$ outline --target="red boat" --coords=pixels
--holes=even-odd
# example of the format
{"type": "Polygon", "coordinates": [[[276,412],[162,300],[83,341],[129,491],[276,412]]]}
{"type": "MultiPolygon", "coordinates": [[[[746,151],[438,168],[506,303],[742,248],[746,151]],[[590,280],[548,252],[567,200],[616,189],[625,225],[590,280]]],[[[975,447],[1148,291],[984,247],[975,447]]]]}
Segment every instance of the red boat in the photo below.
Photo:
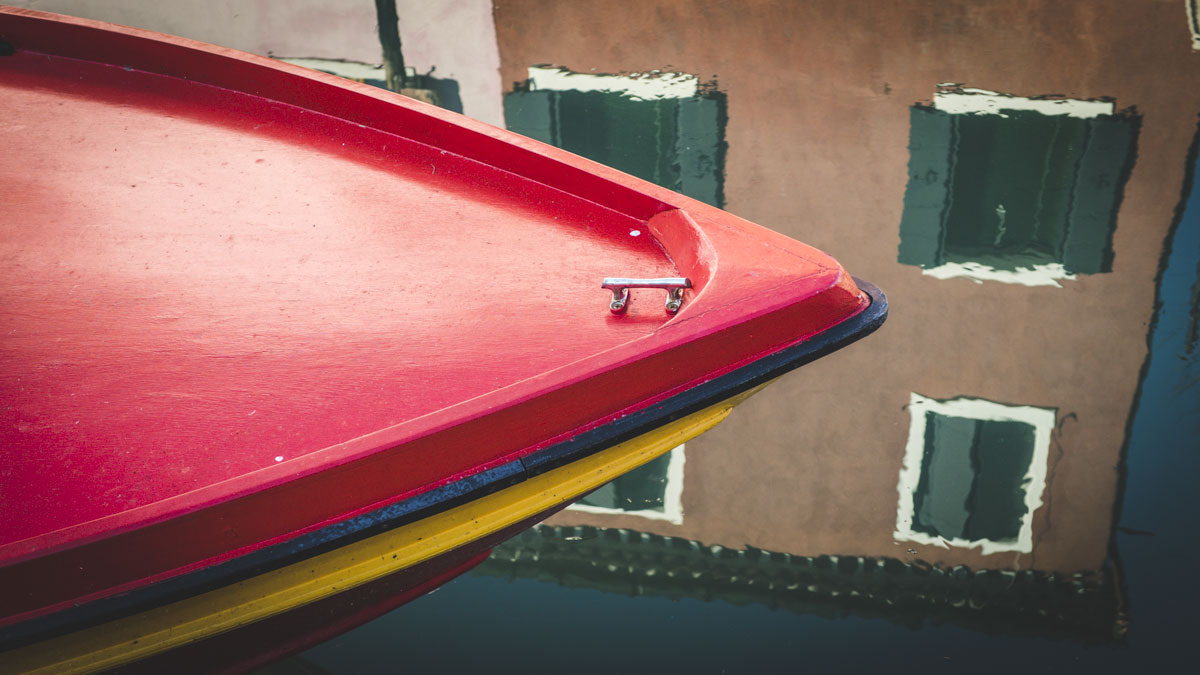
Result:
{"type": "Polygon", "coordinates": [[[737,402],[774,377],[843,346],[880,326],[887,314],[885,296],[819,251],[704,204],[549,146],[385,91],[272,60],[160,34],[25,10],[0,8],[0,258],[5,264],[0,303],[0,651],[5,668],[87,670],[109,667],[213,636],[432,560],[528,524],[719,422],[737,402]]]}

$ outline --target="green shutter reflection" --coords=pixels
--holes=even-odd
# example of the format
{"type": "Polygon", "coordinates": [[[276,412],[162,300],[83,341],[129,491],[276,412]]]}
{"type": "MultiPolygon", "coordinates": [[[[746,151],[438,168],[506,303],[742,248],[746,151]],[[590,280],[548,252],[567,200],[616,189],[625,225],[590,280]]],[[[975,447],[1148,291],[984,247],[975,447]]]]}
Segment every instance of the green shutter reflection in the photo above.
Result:
{"type": "Polygon", "coordinates": [[[682,99],[635,100],[617,93],[539,90],[513,92],[506,95],[504,103],[507,126],[510,130],[556,146],[718,207],[723,205],[724,99],[718,94],[682,99]]]}
{"type": "Polygon", "coordinates": [[[676,98],[650,101],[633,100],[613,93],[564,91],[559,93],[558,119],[560,138],[560,147],[665,187],[674,187],[679,181],[675,168],[675,148],[677,105],[676,98]]]}
{"type": "Polygon", "coordinates": [[[1111,243],[1117,213],[1125,184],[1135,159],[1135,144],[1139,120],[1135,118],[1116,117],[1089,120],[1085,152],[1080,159],[1074,194],[1074,203],[1068,223],[1068,234],[1064,244],[1063,261],[1068,271],[1084,273],[1110,272],[1113,254],[1111,243]],[[1098,223],[1108,223],[1108,228],[1096,227],[1098,223]]]}
{"type": "Polygon", "coordinates": [[[555,121],[556,91],[516,91],[506,95],[503,102],[507,129],[551,145],[559,145],[557,134],[557,125],[555,121]]]}
{"type": "Polygon", "coordinates": [[[1035,430],[1030,424],[1013,421],[976,420],[931,413],[927,414],[925,449],[920,480],[914,495],[913,529],[935,536],[971,541],[988,540],[996,542],[1017,540],[1023,519],[1028,510],[1026,503],[1026,478],[1034,452],[1035,430]]]}
{"type": "Polygon", "coordinates": [[[909,177],[900,229],[899,262],[929,268],[948,263],[977,263],[995,270],[1029,269],[1036,265],[1061,263],[1067,272],[1091,274],[1112,271],[1112,237],[1123,188],[1132,167],[1138,120],[1133,114],[1088,119],[1008,109],[1001,114],[950,114],[929,107],[913,106],[910,113],[909,177]]]}
{"type": "Polygon", "coordinates": [[[664,511],[667,475],[672,453],[678,450],[674,450],[655,459],[643,466],[603,486],[579,501],[579,504],[628,511],[664,511]]]}
{"type": "Polygon", "coordinates": [[[934,267],[942,264],[942,243],[946,212],[950,204],[949,198],[954,156],[954,130],[951,115],[929,108],[914,106],[910,109],[909,174],[900,229],[899,262],[924,267],[934,267]]]}

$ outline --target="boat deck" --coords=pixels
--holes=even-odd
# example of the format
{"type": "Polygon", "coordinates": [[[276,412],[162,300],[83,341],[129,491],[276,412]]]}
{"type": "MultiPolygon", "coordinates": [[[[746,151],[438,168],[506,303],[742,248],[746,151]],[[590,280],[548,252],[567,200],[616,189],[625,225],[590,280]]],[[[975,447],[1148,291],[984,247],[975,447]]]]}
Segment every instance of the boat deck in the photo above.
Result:
{"type": "Polygon", "coordinates": [[[664,251],[634,218],[505,172],[390,134],[258,97],[145,72],[71,59],[21,53],[0,59],[0,117],[5,149],[0,155],[0,202],[5,204],[0,250],[7,278],[0,296],[0,442],[6,449],[0,487],[6,503],[20,506],[21,517],[0,519],[0,546],[131,509],[297,459],[490,392],[649,333],[667,319],[657,294],[632,303],[628,317],[612,317],[599,281],[606,276],[666,277],[678,274],[664,251]]]}
{"type": "Polygon", "coordinates": [[[696,201],[532,140],[381,90],[273,60],[164,35],[20,9],[0,8],[0,259],[7,269],[0,291],[0,579],[0,626],[53,633],[55,621],[88,622],[126,599],[153,606],[176,582],[192,593],[213,574],[227,581],[267,559],[276,566],[341,537],[347,527],[397,526],[392,515],[527,480],[712,405],[874,329],[886,313],[829,257],[815,249],[696,201]],[[626,314],[611,315],[604,277],[691,279],[678,314],[667,314],[662,290],[635,290],[626,314]]]}

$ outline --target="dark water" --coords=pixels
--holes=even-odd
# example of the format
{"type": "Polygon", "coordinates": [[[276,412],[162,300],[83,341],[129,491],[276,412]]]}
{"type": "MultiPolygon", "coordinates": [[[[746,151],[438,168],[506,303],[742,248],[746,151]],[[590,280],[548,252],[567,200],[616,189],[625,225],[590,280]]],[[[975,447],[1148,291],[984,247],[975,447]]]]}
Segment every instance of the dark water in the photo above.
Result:
{"type": "MultiPolygon", "coordinates": [[[[887,497],[857,504],[864,518],[896,523],[894,548],[882,547],[871,529],[770,538],[787,516],[760,509],[761,501],[730,502],[708,483],[696,484],[731,435],[689,445],[682,479],[668,456],[588,496],[589,511],[569,511],[500,547],[478,568],[433,593],[273,666],[271,672],[459,671],[516,672],[1060,672],[1128,672],[1189,663],[1200,600],[1192,568],[1200,554],[1195,493],[1200,486],[1200,186],[1198,110],[1158,106],[1158,119],[1123,100],[1101,112],[1049,110],[1037,104],[1054,86],[1014,92],[995,109],[980,108],[977,94],[929,81],[926,97],[911,104],[883,106],[887,91],[860,99],[861,127],[903,129],[908,167],[895,166],[892,218],[867,240],[887,261],[852,270],[880,282],[892,297],[894,323],[927,309],[949,287],[983,308],[1013,312],[1014,334],[967,333],[958,349],[992,368],[983,378],[964,366],[961,382],[941,379],[936,396],[916,381],[894,408],[904,408],[894,447],[879,449],[879,467],[850,462],[828,482],[845,494],[884,483],[887,497]],[[1038,329],[1077,340],[1067,373],[1114,372],[1114,376],[1055,383],[1038,401],[989,396],[988,391],[1021,391],[1039,359],[1012,347],[1014,339],[1038,350],[1038,329]],[[1069,296],[1081,310],[1051,330],[1023,324],[1021,317],[1047,297],[1069,296]],[[1123,246],[1151,246],[1158,267],[1122,267],[1123,246]],[[1159,176],[1173,177],[1155,208],[1130,199],[1159,176]],[[935,91],[968,97],[967,112],[930,102],[935,91]],[[1046,532],[1073,528],[1087,535],[1057,548],[1046,532]],[[1101,551],[1092,567],[1079,568],[1086,547],[1101,551]],[[1097,437],[1078,431],[1082,424],[1110,430],[1097,437]],[[1165,110],[1174,113],[1174,128],[1159,128],[1165,110]],[[1149,233],[1132,243],[1121,227],[1149,233]]],[[[734,208],[780,197],[753,193],[755,182],[734,174],[729,159],[743,135],[734,131],[739,102],[718,83],[687,96],[641,99],[613,92],[539,88],[526,82],[505,95],[508,127],[717,205],[734,208]]],[[[850,349],[934,360],[943,357],[902,329],[885,330],[850,349]]],[[[772,465],[774,479],[802,481],[813,468],[800,443],[772,465]]],[[[804,433],[836,440],[857,436],[821,423],[830,413],[806,400],[804,433]]],[[[779,438],[759,429],[737,452],[764,452],[779,438]]],[[[870,361],[834,356],[820,378],[870,361]]],[[[894,413],[859,403],[864,426],[894,413]]],[[[1063,64],[1064,90],[1079,77],[1063,64]]],[[[808,230],[822,241],[839,241],[827,232],[808,230]]],[[[1088,99],[1117,93],[1098,89],[1088,99]]]]}

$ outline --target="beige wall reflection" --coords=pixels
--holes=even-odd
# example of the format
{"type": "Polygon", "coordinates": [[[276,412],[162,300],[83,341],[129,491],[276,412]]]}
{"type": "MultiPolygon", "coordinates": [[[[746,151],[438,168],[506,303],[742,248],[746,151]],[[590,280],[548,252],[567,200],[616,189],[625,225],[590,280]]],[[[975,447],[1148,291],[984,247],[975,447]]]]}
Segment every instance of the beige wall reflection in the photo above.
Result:
{"type": "MultiPolygon", "coordinates": [[[[888,293],[892,311],[888,324],[872,339],[803,368],[743,405],[727,422],[687,446],[678,520],[618,514],[620,491],[600,496],[610,510],[565,511],[534,537],[620,538],[619,530],[716,549],[909,565],[1050,573],[1077,583],[1104,584],[1121,452],[1142,363],[1159,259],[1176,204],[1200,93],[1187,18],[1175,3],[1035,2],[1019,6],[935,1],[889,5],[833,2],[781,3],[559,3],[540,0],[495,0],[503,82],[525,82],[532,65],[549,64],[576,73],[627,74],[659,69],[712,81],[725,100],[723,194],[727,210],[827,250],[888,293]],[[932,142],[923,111],[936,111],[945,136],[932,142]],[[951,262],[976,273],[936,273],[951,262]],[[1008,277],[1032,271],[1035,284],[1008,277]],[[911,243],[927,245],[914,259],[911,243]]],[[[644,507],[656,498],[645,484],[628,489],[644,507]]]]}

